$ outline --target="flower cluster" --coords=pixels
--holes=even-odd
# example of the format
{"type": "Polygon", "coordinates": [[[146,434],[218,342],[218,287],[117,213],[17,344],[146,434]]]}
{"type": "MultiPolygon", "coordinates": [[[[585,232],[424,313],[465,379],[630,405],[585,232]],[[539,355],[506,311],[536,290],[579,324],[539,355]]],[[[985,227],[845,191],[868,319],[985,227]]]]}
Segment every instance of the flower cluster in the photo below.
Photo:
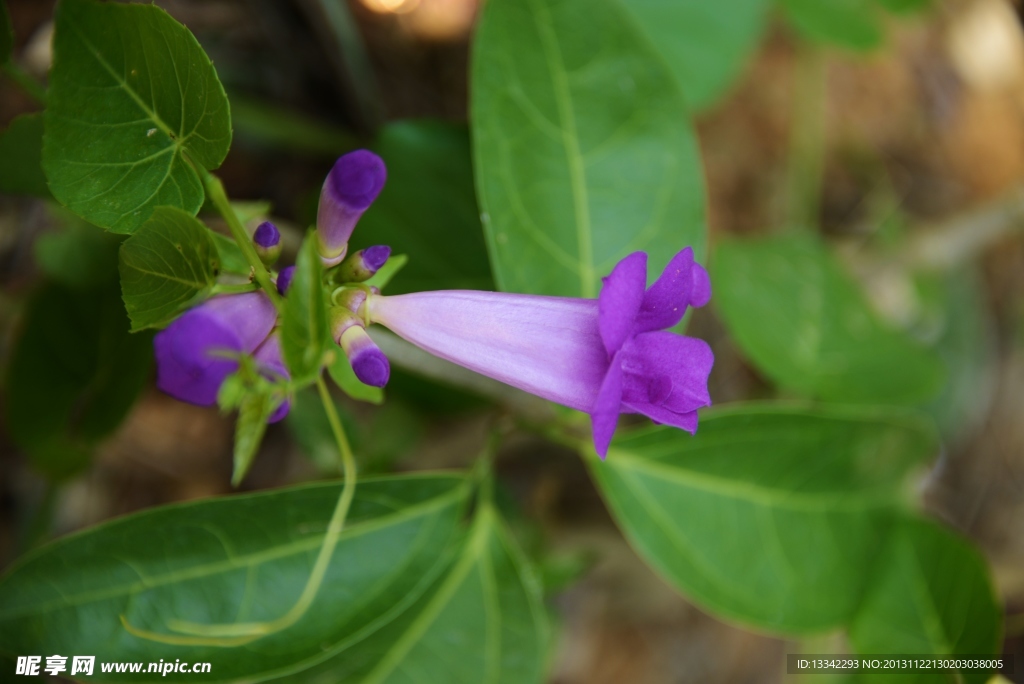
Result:
{"type": "Polygon", "coordinates": [[[710,283],[706,271],[693,260],[692,250],[687,248],[675,255],[654,285],[646,290],[646,254],[640,251],[622,259],[605,280],[598,300],[469,291],[437,291],[394,296],[371,295],[366,302],[370,321],[380,323],[408,341],[437,356],[555,402],[589,413],[592,419],[595,449],[605,456],[620,413],[642,413],[655,421],[696,432],[698,408],[711,405],[706,385],[714,357],[705,341],[665,331],[680,322],[688,306],[700,307],[710,299],[710,283]]]}
{"type": "MultiPolygon", "coordinates": [[[[383,388],[391,374],[388,360],[364,329],[368,323],[380,323],[408,341],[437,356],[555,402],[590,413],[595,447],[601,457],[606,454],[621,413],[640,413],[660,423],[696,432],[698,409],[711,404],[706,384],[714,359],[706,342],[668,331],[682,320],[687,308],[706,305],[711,295],[709,276],[687,247],[674,256],[655,283],[647,289],[647,254],[638,251],[622,259],[605,279],[598,300],[473,291],[436,291],[386,297],[365,283],[390,257],[390,247],[374,246],[348,255],[348,242],[358,220],[380,193],[387,176],[383,161],[371,152],[359,150],[340,157],[323,183],[318,210],[316,240],[329,280],[338,285],[329,314],[332,337],[347,356],[357,377],[366,384],[383,388]]],[[[282,359],[275,306],[263,292],[216,297],[184,314],[155,338],[159,387],[173,396],[196,404],[213,405],[222,380],[238,367],[238,354],[251,354],[262,374],[288,379],[282,359]]],[[[280,253],[280,237],[274,225],[266,222],[257,229],[253,239],[261,259],[270,266],[280,253]]],[[[275,280],[280,293],[285,295],[294,273],[294,266],[282,269],[275,280]]],[[[281,419],[289,410],[286,402],[270,420],[281,419]]]]}

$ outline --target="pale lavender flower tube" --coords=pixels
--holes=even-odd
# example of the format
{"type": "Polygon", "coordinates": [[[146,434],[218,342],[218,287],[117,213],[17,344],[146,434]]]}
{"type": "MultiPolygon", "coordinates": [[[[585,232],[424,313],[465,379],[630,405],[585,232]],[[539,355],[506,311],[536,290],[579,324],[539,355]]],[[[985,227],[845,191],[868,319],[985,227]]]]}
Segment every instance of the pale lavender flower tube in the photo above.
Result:
{"type": "Polygon", "coordinates": [[[367,150],[355,150],[339,158],[326,178],[320,195],[317,218],[317,232],[320,255],[326,266],[331,267],[341,262],[346,254],[350,237],[359,219],[380,193],[386,180],[386,169],[382,158],[367,150]]]}
{"type": "Polygon", "coordinates": [[[689,247],[676,255],[651,289],[646,289],[646,254],[638,251],[622,260],[605,280],[599,300],[592,300],[468,291],[442,291],[393,296],[371,295],[367,301],[370,321],[384,325],[400,336],[435,355],[547,399],[591,414],[596,451],[605,456],[620,413],[642,413],[657,422],[676,426],[693,433],[697,426],[697,409],[711,404],[706,385],[713,362],[713,353],[704,341],[664,331],[679,322],[688,306],[702,306],[710,298],[710,282],[704,269],[694,261],[689,247]]]}
{"type": "Polygon", "coordinates": [[[186,312],[154,337],[154,346],[157,368],[157,385],[159,389],[183,401],[199,405],[210,406],[215,404],[219,388],[224,379],[238,368],[238,362],[230,354],[253,353],[264,341],[276,323],[277,312],[269,298],[261,292],[246,293],[216,297],[186,312]]]}

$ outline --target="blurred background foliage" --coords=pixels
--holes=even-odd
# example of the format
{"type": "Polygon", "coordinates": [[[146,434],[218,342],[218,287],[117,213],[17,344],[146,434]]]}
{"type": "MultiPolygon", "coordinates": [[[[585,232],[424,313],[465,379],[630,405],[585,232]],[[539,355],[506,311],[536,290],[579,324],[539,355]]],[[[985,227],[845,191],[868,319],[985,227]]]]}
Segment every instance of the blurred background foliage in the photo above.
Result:
{"type": "MultiPolygon", "coordinates": [[[[774,397],[915,404],[942,390],[927,406],[945,441],[941,461],[919,485],[927,510],[974,540],[989,561],[1007,617],[1004,649],[1024,664],[1024,308],[1024,37],[1019,6],[1004,0],[732,0],[728,17],[703,0],[621,0],[630,20],[662,54],[675,83],[656,83],[666,97],[681,97],[696,118],[716,290],[712,306],[693,314],[689,332],[709,340],[717,354],[710,392],[716,403],[774,397]],[[808,278],[820,283],[819,354],[842,353],[859,360],[838,380],[770,333],[804,324],[788,306],[808,278]],[[857,345],[888,349],[884,368],[871,353],[857,358],[857,345]],[[692,30],[684,42],[673,31],[681,22],[692,30]]],[[[476,198],[467,118],[470,41],[481,7],[474,0],[167,0],[157,3],[192,31],[213,60],[230,97],[236,139],[220,173],[235,200],[268,200],[271,205],[251,208],[253,221],[268,213],[284,228],[289,261],[314,215],[320,184],[335,156],[359,144],[373,147],[389,164],[389,185],[357,230],[355,247],[384,242],[412,259],[391,284],[395,291],[495,287],[476,198]]],[[[0,352],[5,402],[0,443],[0,566],[46,539],[143,508],[230,492],[233,419],[172,400],[153,389],[146,336],[127,336],[114,268],[119,241],[54,208],[36,159],[42,126],[35,102],[10,79],[0,78],[0,352]],[[42,308],[62,312],[62,325],[32,314],[42,308]],[[33,398],[58,404],[57,415],[37,409],[33,398]]],[[[499,454],[500,501],[541,572],[562,632],[551,677],[561,684],[782,681],[781,654],[795,645],[727,625],[681,599],[627,545],[576,454],[518,433],[499,454]]],[[[489,385],[444,383],[446,368],[415,374],[395,367],[384,404],[335,397],[366,474],[467,466],[479,454],[503,398],[489,385]]],[[[315,397],[299,394],[287,422],[271,427],[242,490],[258,490],[334,475],[334,457],[326,418],[315,397]]],[[[44,79],[49,67],[52,1],[8,0],[15,59],[26,73],[44,79]]],[[[854,625],[851,638],[871,643],[872,625],[854,625]]],[[[510,289],[528,290],[533,277],[524,274],[510,289]]],[[[613,489],[617,468],[600,474],[613,489]]],[[[692,193],[700,177],[678,181],[692,193]]],[[[683,202],[671,211],[696,211],[683,202]]]]}

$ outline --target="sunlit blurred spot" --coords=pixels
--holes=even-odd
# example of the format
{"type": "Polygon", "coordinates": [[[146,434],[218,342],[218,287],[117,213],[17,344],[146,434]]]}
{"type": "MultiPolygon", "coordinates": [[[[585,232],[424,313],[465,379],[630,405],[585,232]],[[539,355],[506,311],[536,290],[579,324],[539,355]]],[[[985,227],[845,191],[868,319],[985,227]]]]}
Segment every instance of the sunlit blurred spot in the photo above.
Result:
{"type": "Polygon", "coordinates": [[[1024,63],[1024,41],[1021,34],[1021,28],[1010,4],[1002,0],[981,0],[971,5],[951,26],[947,39],[947,46],[953,62],[961,76],[971,85],[982,90],[998,89],[1019,81],[1024,63]]]}
{"type": "Polygon", "coordinates": [[[372,11],[380,13],[391,14],[406,14],[414,11],[421,5],[421,0],[361,0],[362,4],[372,11]]]}
{"type": "Polygon", "coordinates": [[[459,39],[468,34],[471,29],[479,3],[478,0],[421,0],[416,11],[410,13],[405,17],[411,31],[422,38],[441,41],[459,39]]]}

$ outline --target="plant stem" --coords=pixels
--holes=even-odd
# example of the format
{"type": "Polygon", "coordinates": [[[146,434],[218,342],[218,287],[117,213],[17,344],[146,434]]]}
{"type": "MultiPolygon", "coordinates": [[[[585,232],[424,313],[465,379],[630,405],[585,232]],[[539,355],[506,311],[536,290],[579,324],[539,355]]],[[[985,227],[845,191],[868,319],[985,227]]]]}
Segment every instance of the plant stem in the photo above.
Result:
{"type": "Polygon", "coordinates": [[[211,296],[226,294],[234,294],[250,292],[259,289],[257,285],[253,283],[230,284],[223,283],[214,285],[210,292],[211,296]]]}
{"type": "Polygon", "coordinates": [[[315,381],[339,451],[341,468],[344,478],[344,484],[325,533],[323,541],[305,586],[298,599],[284,615],[272,621],[207,625],[172,619],[167,620],[167,627],[180,634],[157,633],[133,627],[122,614],[121,621],[125,629],[133,635],[154,641],[176,645],[213,646],[227,647],[243,645],[291,627],[306,614],[318,594],[346,521],[356,488],[357,476],[355,459],[322,375],[315,381]]]}
{"type": "Polygon", "coordinates": [[[820,199],[824,163],[826,59],[821,49],[811,45],[805,45],[800,48],[794,70],[794,93],[790,132],[788,163],[785,176],[783,225],[787,230],[800,232],[813,231],[819,222],[820,199]]]}
{"type": "Polygon", "coordinates": [[[27,93],[41,104],[45,105],[47,100],[47,94],[45,89],[34,79],[12,61],[9,61],[3,65],[3,71],[27,93]]]}
{"type": "Polygon", "coordinates": [[[199,164],[192,164],[201,176],[206,193],[227,223],[234,239],[253,270],[256,280],[277,308],[281,309],[283,302],[272,281],[268,271],[256,252],[250,237],[242,225],[230,204],[221,181],[199,164]]]}

